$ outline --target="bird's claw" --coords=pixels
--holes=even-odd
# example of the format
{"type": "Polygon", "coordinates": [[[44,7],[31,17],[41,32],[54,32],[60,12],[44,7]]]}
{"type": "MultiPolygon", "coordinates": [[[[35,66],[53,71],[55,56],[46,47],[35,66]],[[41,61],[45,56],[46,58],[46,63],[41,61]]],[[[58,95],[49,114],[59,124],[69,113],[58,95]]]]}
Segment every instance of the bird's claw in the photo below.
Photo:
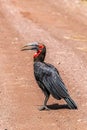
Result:
{"type": "Polygon", "coordinates": [[[43,107],[42,105],[39,109],[39,111],[46,110],[50,110],[48,107],[43,105],[43,107]]]}

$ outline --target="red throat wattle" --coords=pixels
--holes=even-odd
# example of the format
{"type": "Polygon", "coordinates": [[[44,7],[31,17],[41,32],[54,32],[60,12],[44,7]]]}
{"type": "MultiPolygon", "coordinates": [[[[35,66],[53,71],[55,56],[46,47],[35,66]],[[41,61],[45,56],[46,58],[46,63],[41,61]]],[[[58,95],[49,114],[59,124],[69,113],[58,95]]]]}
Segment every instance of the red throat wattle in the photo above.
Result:
{"type": "Polygon", "coordinates": [[[42,49],[45,47],[43,45],[39,45],[39,49],[41,50],[39,50],[35,53],[34,54],[34,58],[37,58],[40,54],[42,51],[42,49]]]}
{"type": "Polygon", "coordinates": [[[40,54],[42,50],[38,50],[34,55],[34,58],[38,57],[40,54]]]}

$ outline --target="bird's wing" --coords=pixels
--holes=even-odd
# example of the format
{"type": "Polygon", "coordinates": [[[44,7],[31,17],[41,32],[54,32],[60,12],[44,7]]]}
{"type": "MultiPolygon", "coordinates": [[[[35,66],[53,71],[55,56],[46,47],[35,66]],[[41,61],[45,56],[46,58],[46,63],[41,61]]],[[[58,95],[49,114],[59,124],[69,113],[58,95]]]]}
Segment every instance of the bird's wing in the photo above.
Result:
{"type": "Polygon", "coordinates": [[[64,83],[57,69],[52,65],[48,63],[46,63],[48,64],[44,63],[51,68],[53,69],[51,70],[54,70],[57,74],[62,83],[64,84],[64,83]]]}
{"type": "Polygon", "coordinates": [[[40,82],[44,82],[43,83],[46,88],[46,90],[47,88],[49,92],[56,98],[64,98],[68,96],[69,96],[68,92],[65,85],[62,80],[60,76],[55,69],[55,72],[53,68],[48,68],[44,67],[43,69],[44,77],[43,75],[43,80],[40,82]]]}

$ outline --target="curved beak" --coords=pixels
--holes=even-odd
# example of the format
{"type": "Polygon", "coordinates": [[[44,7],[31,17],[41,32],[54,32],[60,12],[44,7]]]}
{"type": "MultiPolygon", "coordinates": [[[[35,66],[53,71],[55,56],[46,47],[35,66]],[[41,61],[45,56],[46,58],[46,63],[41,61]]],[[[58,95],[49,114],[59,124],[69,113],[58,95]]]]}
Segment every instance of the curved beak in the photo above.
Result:
{"type": "Polygon", "coordinates": [[[30,50],[38,50],[39,49],[38,46],[38,42],[32,42],[34,43],[29,43],[22,48],[21,51],[30,50]]]}

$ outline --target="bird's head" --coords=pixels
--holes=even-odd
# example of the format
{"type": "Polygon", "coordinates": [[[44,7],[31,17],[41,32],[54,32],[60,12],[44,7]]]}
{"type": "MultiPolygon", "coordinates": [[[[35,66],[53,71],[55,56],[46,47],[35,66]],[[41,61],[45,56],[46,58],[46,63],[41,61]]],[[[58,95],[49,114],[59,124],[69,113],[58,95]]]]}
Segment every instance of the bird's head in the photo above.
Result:
{"type": "Polygon", "coordinates": [[[34,43],[29,43],[22,48],[22,51],[29,50],[35,50],[37,52],[35,52],[33,57],[34,59],[34,61],[39,61],[43,62],[46,54],[46,48],[44,44],[36,42],[32,42],[34,43]]]}

